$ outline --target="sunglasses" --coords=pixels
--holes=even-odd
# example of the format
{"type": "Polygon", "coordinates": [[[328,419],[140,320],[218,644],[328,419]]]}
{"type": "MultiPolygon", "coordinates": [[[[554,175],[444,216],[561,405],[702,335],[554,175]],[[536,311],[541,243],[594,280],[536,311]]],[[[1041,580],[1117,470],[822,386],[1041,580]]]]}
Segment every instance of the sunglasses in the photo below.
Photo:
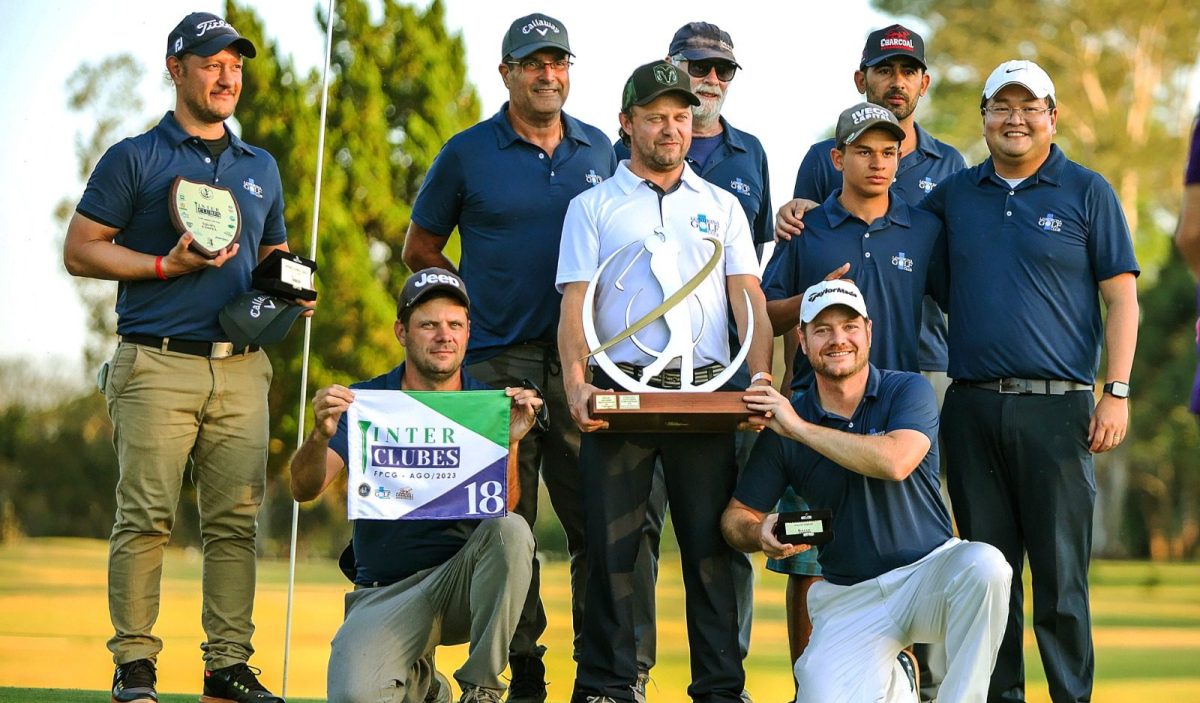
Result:
{"type": "Polygon", "coordinates": [[[736,65],[728,61],[707,59],[709,60],[687,60],[687,71],[691,77],[702,78],[707,76],[711,70],[715,69],[717,77],[720,81],[727,82],[733,79],[737,69],[736,65]]]}

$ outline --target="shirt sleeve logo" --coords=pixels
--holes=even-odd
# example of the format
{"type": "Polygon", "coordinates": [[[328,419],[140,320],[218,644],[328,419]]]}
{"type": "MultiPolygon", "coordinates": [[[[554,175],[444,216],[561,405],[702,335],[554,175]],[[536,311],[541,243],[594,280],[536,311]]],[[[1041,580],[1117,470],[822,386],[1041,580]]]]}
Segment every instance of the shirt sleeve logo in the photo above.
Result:
{"type": "Polygon", "coordinates": [[[1038,224],[1044,231],[1061,232],[1063,221],[1055,217],[1053,213],[1047,213],[1046,215],[1038,220],[1038,224]]]}
{"type": "Polygon", "coordinates": [[[743,180],[739,177],[730,182],[730,186],[731,190],[739,194],[746,195],[750,195],[751,191],[750,185],[742,181],[743,180]]]}

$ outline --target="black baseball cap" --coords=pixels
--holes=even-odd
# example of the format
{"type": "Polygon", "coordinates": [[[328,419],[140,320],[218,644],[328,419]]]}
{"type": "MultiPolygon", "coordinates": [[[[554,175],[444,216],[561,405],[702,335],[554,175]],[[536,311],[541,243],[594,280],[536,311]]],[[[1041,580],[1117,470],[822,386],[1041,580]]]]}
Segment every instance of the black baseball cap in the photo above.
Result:
{"type": "Polygon", "coordinates": [[[460,301],[469,311],[470,303],[465,282],[456,274],[444,268],[431,267],[416,272],[406,281],[397,301],[397,317],[400,318],[406,310],[410,309],[435,292],[448,293],[460,301]]]}
{"type": "Polygon", "coordinates": [[[918,33],[899,24],[895,24],[886,28],[875,31],[868,35],[863,51],[860,68],[864,68],[874,66],[889,58],[905,56],[913,59],[927,69],[924,53],[924,41],[918,33]]]}
{"type": "Polygon", "coordinates": [[[212,56],[233,44],[244,58],[255,58],[256,50],[252,42],[242,36],[223,19],[211,13],[203,12],[194,12],[184,17],[168,36],[166,57],[178,57],[187,52],[204,57],[212,56]]]}
{"type": "Polygon", "coordinates": [[[259,291],[250,291],[237,296],[219,312],[219,322],[235,348],[243,348],[248,345],[268,346],[280,342],[284,339],[297,318],[304,312],[306,308],[276,296],[259,291]]]}
{"type": "Polygon", "coordinates": [[[632,106],[643,106],[666,94],[677,93],[692,106],[699,106],[700,99],[691,91],[690,80],[669,62],[659,60],[640,66],[635,69],[625,85],[622,100],[622,112],[628,111],[632,106]]]}
{"type": "Polygon", "coordinates": [[[835,131],[836,145],[840,148],[847,144],[852,143],[869,130],[875,128],[882,128],[889,132],[899,140],[903,141],[906,135],[898,120],[890,110],[869,102],[864,102],[855,105],[843,111],[838,119],[835,131]]]}
{"type": "Polygon", "coordinates": [[[511,57],[519,60],[539,50],[549,48],[562,50],[569,55],[574,56],[570,49],[567,31],[564,25],[558,20],[541,13],[533,13],[513,21],[502,41],[502,58],[511,57]]]}
{"type": "Polygon", "coordinates": [[[728,61],[741,68],[734,57],[732,40],[729,34],[713,24],[704,22],[691,22],[680,28],[673,37],[668,52],[669,57],[681,57],[690,61],[709,59],[720,59],[728,61]]]}

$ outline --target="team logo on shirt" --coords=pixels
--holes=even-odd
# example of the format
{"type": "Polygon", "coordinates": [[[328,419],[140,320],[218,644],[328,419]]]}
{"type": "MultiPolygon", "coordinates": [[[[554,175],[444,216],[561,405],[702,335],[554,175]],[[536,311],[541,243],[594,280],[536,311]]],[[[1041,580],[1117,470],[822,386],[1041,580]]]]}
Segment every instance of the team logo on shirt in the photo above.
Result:
{"type": "Polygon", "coordinates": [[[899,252],[897,255],[892,257],[891,261],[892,265],[903,271],[909,272],[913,272],[913,261],[911,258],[907,258],[904,252],[899,252]]]}
{"type": "Polygon", "coordinates": [[[931,192],[937,185],[937,183],[932,181],[929,176],[927,176],[917,183],[918,187],[927,194],[931,192]]]}
{"type": "Polygon", "coordinates": [[[692,227],[698,229],[701,233],[714,235],[718,234],[720,227],[720,222],[709,219],[705,214],[700,213],[690,219],[690,223],[692,227]]]}
{"type": "Polygon", "coordinates": [[[751,190],[750,185],[742,181],[743,180],[739,177],[730,182],[730,187],[735,192],[744,195],[750,195],[751,190]]]}
{"type": "Polygon", "coordinates": [[[591,169],[585,176],[585,181],[589,184],[593,186],[599,185],[603,181],[603,177],[596,173],[595,169],[591,169]]]}
{"type": "Polygon", "coordinates": [[[1047,213],[1046,215],[1038,220],[1038,225],[1045,231],[1061,232],[1063,221],[1055,217],[1053,213],[1047,213]]]}
{"type": "Polygon", "coordinates": [[[243,183],[243,188],[259,199],[263,199],[263,190],[261,186],[255,183],[254,179],[248,178],[243,183]]]}

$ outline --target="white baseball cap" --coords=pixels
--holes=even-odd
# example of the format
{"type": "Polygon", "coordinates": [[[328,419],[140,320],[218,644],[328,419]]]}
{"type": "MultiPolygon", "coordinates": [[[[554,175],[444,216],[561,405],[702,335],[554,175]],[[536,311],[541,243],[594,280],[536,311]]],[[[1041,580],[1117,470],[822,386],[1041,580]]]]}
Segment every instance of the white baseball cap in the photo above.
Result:
{"type": "Polygon", "coordinates": [[[1049,98],[1055,102],[1055,90],[1053,82],[1045,70],[1033,61],[1025,60],[1011,60],[1001,64],[991,73],[986,82],[983,91],[984,100],[990,99],[999,91],[1006,86],[1013,84],[1021,85],[1027,89],[1038,99],[1049,98]]]}
{"type": "Polygon", "coordinates": [[[853,282],[845,279],[836,279],[820,282],[810,287],[804,292],[801,304],[800,318],[802,323],[809,323],[826,308],[835,305],[843,305],[849,307],[864,318],[868,318],[864,299],[860,291],[853,282]]]}

